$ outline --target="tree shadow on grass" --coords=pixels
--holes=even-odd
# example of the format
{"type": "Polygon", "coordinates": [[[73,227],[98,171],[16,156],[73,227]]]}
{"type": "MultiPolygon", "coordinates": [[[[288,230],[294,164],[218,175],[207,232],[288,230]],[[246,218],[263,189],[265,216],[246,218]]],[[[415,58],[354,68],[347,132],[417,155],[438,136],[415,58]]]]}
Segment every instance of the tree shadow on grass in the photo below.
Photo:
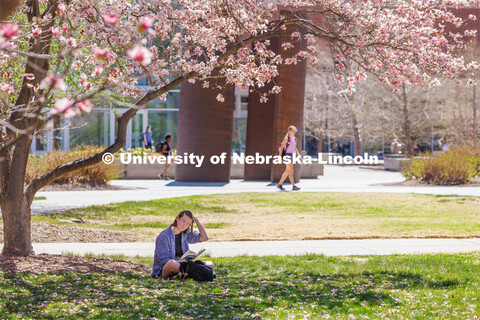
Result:
{"type": "Polygon", "coordinates": [[[227,319],[238,318],[253,319],[263,312],[271,316],[270,310],[295,310],[300,307],[311,307],[314,314],[334,309],[341,314],[348,314],[352,308],[357,308],[360,304],[374,312],[380,305],[395,309],[400,303],[396,298],[393,290],[411,292],[424,288],[443,291],[453,289],[461,284],[457,279],[435,281],[420,274],[388,271],[328,274],[316,273],[273,272],[259,276],[247,276],[230,275],[226,270],[217,270],[219,276],[215,282],[198,284],[190,280],[186,282],[155,280],[147,274],[126,272],[108,273],[88,272],[82,273],[63,270],[39,275],[29,272],[5,273],[0,292],[0,304],[5,306],[0,313],[0,318],[7,318],[13,314],[36,318],[55,318],[68,316],[72,318],[107,319],[148,317],[146,318],[199,318],[204,317],[216,319],[223,316],[227,319]],[[49,314],[44,313],[48,308],[49,314]]]}
{"type": "Polygon", "coordinates": [[[116,272],[149,272],[151,268],[141,264],[120,260],[106,259],[91,257],[68,256],[45,254],[39,254],[26,257],[0,257],[0,269],[6,273],[29,272],[33,273],[58,272],[98,273],[116,272]]]}

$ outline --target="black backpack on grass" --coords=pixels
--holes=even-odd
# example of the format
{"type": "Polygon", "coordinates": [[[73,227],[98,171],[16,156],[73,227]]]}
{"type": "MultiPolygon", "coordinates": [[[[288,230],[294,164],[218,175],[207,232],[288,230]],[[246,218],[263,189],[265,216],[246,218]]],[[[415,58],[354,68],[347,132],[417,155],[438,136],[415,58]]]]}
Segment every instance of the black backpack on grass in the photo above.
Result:
{"type": "Polygon", "coordinates": [[[180,263],[180,269],[181,280],[189,279],[190,278],[198,282],[210,282],[217,277],[216,276],[211,268],[205,265],[205,263],[199,260],[193,261],[188,259],[188,261],[180,263]]]}

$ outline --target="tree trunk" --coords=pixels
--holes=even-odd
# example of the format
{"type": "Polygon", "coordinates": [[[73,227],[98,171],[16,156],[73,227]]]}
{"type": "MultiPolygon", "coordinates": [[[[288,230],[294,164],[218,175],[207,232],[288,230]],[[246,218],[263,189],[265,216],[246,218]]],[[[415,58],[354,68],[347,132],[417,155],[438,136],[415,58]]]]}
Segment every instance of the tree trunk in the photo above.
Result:
{"type": "Polygon", "coordinates": [[[473,111],[473,126],[472,131],[473,145],[476,146],[477,146],[477,111],[476,92],[476,85],[477,84],[473,85],[473,101],[472,105],[473,111]]]}
{"type": "Polygon", "coordinates": [[[4,245],[2,253],[3,256],[26,256],[34,253],[31,241],[31,215],[30,206],[23,192],[20,197],[12,197],[7,199],[3,199],[0,201],[0,205],[2,212],[4,236],[4,245]]]}
{"type": "Polygon", "coordinates": [[[33,248],[31,242],[31,213],[30,208],[34,193],[27,197],[24,190],[24,181],[31,140],[28,136],[24,136],[17,143],[14,150],[5,155],[2,164],[7,166],[7,170],[2,171],[2,192],[0,198],[0,207],[2,211],[4,236],[4,245],[2,253],[3,256],[26,256],[33,253],[33,248]]]}
{"type": "Polygon", "coordinates": [[[413,149],[413,145],[411,140],[410,123],[409,116],[408,103],[408,99],[406,91],[405,86],[403,86],[402,94],[403,108],[403,116],[404,120],[403,127],[405,143],[405,152],[408,157],[413,157],[414,154],[413,149]]]}
{"type": "Polygon", "coordinates": [[[360,138],[360,134],[355,115],[354,114],[352,121],[353,130],[354,140],[354,144],[355,146],[354,150],[354,154],[355,156],[363,154],[362,153],[361,142],[360,138]]]}

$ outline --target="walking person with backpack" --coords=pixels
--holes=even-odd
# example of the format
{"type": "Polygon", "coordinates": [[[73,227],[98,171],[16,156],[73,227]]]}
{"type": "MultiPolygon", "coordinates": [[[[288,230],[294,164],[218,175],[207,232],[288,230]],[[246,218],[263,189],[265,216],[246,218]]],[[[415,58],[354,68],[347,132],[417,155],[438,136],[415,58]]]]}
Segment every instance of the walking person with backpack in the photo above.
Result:
{"type": "MultiPolygon", "coordinates": [[[[299,153],[297,146],[297,141],[295,135],[298,129],[292,125],[288,127],[288,131],[280,146],[279,151],[279,155],[283,158],[288,157],[292,160],[293,155],[299,153]]],[[[296,191],[301,189],[299,187],[295,186],[293,174],[294,174],[294,170],[293,163],[286,163],[286,168],[277,186],[281,191],[286,191],[283,187],[283,183],[288,176],[290,182],[292,185],[292,191],[296,191]]]]}
{"type": "Polygon", "coordinates": [[[180,271],[183,271],[189,263],[196,263],[195,268],[199,265],[210,274],[210,280],[213,280],[214,276],[212,271],[214,268],[214,263],[209,261],[205,262],[180,260],[180,257],[189,250],[189,244],[207,241],[208,237],[205,229],[198,219],[194,217],[191,211],[187,210],[183,210],[177,216],[172,224],[166,229],[161,232],[156,239],[155,246],[154,260],[153,264],[152,273],[152,277],[161,277],[165,279],[171,279],[180,276],[180,271]],[[197,225],[199,231],[193,231],[193,222],[197,225]]]}
{"type": "MultiPolygon", "coordinates": [[[[164,137],[164,141],[159,143],[156,147],[156,151],[160,153],[164,156],[167,157],[171,155],[171,149],[172,151],[170,144],[171,143],[173,139],[171,134],[167,133],[164,137]]],[[[164,166],[164,170],[158,175],[160,179],[169,180],[168,175],[168,171],[170,167],[170,165],[167,161],[164,166]]]]}

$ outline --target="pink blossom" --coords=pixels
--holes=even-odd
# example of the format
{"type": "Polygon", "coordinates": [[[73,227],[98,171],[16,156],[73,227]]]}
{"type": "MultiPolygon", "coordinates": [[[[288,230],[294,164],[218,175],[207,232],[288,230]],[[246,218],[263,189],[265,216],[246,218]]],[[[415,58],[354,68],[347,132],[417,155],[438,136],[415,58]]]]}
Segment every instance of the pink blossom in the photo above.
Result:
{"type": "Polygon", "coordinates": [[[58,10],[62,13],[64,13],[66,9],[66,8],[65,4],[61,3],[58,5],[58,10]]]}
{"type": "Polygon", "coordinates": [[[11,94],[12,93],[14,88],[13,87],[11,84],[7,84],[3,83],[1,84],[0,85],[0,90],[1,90],[9,94],[11,94]]]}
{"type": "Polygon", "coordinates": [[[300,32],[296,31],[292,33],[291,34],[291,38],[297,38],[301,37],[301,36],[300,32]]]}
{"type": "Polygon", "coordinates": [[[73,48],[76,48],[77,46],[76,39],[72,37],[68,38],[66,41],[67,45],[68,45],[73,48]]]}
{"type": "Polygon", "coordinates": [[[41,28],[37,27],[32,27],[31,30],[33,35],[40,35],[42,31],[41,28]]]}
{"type": "Polygon", "coordinates": [[[53,89],[58,89],[62,91],[66,91],[67,87],[65,83],[62,78],[57,78],[54,74],[50,74],[42,80],[40,84],[40,89],[45,89],[49,86],[52,86],[53,89]]]}
{"type": "Polygon", "coordinates": [[[340,62],[336,64],[337,71],[338,70],[345,70],[345,65],[342,63],[340,62]]]}
{"type": "Polygon", "coordinates": [[[289,49],[294,48],[294,45],[289,42],[286,42],[282,43],[282,48],[285,50],[289,49]]]}
{"type": "Polygon", "coordinates": [[[8,40],[17,35],[18,31],[18,26],[15,24],[11,23],[7,23],[0,26],[0,35],[4,38],[8,40]]]}
{"type": "Polygon", "coordinates": [[[57,27],[53,28],[52,26],[52,32],[54,36],[59,36],[62,32],[61,28],[59,27],[57,27]]]}
{"type": "Polygon", "coordinates": [[[81,114],[83,112],[87,112],[88,114],[91,110],[93,106],[90,102],[90,101],[86,99],[79,102],[75,105],[77,110],[77,114],[81,114]]]}
{"type": "Polygon", "coordinates": [[[152,61],[153,54],[146,48],[142,46],[137,46],[127,51],[127,55],[131,58],[143,65],[147,65],[151,63],[152,61]]]}
{"type": "Polygon", "coordinates": [[[74,111],[73,108],[69,108],[62,114],[64,114],[66,118],[71,118],[79,114],[79,113],[74,111]]]}
{"type": "Polygon", "coordinates": [[[103,18],[105,22],[109,24],[114,25],[118,22],[119,18],[120,17],[116,14],[114,13],[109,13],[104,15],[103,14],[103,18]]]}
{"type": "Polygon", "coordinates": [[[271,90],[271,91],[273,94],[277,94],[281,92],[282,88],[279,86],[275,85],[271,90]]]}
{"type": "Polygon", "coordinates": [[[146,31],[153,26],[154,20],[153,18],[146,16],[141,18],[138,26],[138,30],[141,34],[142,33],[146,31]]]}
{"type": "Polygon", "coordinates": [[[109,57],[110,57],[110,52],[106,49],[100,48],[96,46],[93,46],[92,50],[93,52],[96,56],[97,60],[103,60],[109,57]]]}
{"type": "Polygon", "coordinates": [[[296,66],[297,62],[297,59],[295,58],[288,58],[286,59],[285,60],[285,64],[288,65],[295,64],[296,66]]]}
{"type": "Polygon", "coordinates": [[[81,73],[80,75],[81,83],[86,81],[87,79],[87,77],[85,73],[81,73]]]}
{"type": "Polygon", "coordinates": [[[335,74],[335,78],[336,80],[339,84],[343,84],[344,82],[344,76],[340,74],[335,74]]]}
{"type": "Polygon", "coordinates": [[[54,89],[58,89],[62,91],[66,91],[67,89],[67,87],[63,79],[57,78],[54,85],[54,89]]]}
{"type": "Polygon", "coordinates": [[[24,73],[24,77],[28,80],[31,81],[35,79],[35,77],[33,73],[24,73]]]}
{"type": "Polygon", "coordinates": [[[96,76],[100,75],[103,71],[103,68],[102,68],[98,66],[96,66],[95,69],[95,74],[96,76]]]}
{"type": "Polygon", "coordinates": [[[74,100],[67,98],[61,98],[56,101],[54,105],[54,109],[52,113],[55,114],[59,114],[63,113],[68,109],[72,107],[74,103],[74,100]]]}
{"type": "Polygon", "coordinates": [[[216,101],[224,102],[225,100],[224,96],[222,95],[224,94],[219,93],[216,98],[218,100],[216,101]]]}

